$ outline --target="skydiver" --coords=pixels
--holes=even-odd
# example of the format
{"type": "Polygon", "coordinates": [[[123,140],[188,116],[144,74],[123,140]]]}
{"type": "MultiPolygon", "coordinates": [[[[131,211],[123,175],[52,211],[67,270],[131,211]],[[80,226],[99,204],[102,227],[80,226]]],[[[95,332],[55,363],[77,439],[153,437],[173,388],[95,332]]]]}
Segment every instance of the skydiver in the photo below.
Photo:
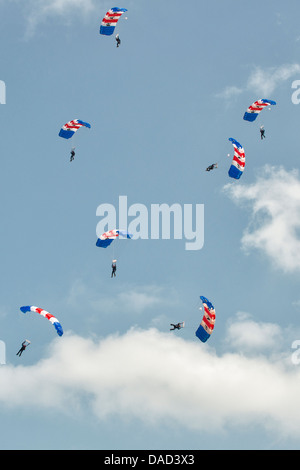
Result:
{"type": "Polygon", "coordinates": [[[178,323],[176,324],[169,324],[174,328],[170,328],[170,331],[172,331],[176,329],[178,329],[178,330],[182,328],[182,323],[178,323]]]}
{"type": "Polygon", "coordinates": [[[206,168],[206,171],[210,171],[214,169],[215,168],[217,168],[218,164],[216,163],[214,164],[212,164],[206,168]]]}
{"type": "Polygon", "coordinates": [[[71,150],[70,162],[74,160],[75,154],[75,148],[74,146],[71,150]]]}
{"type": "Polygon", "coordinates": [[[112,263],[112,269],[111,278],[114,277],[116,277],[116,272],[117,268],[116,263],[117,260],[113,260],[112,263]]]}
{"type": "Polygon", "coordinates": [[[261,141],[264,137],[265,139],[265,131],[264,126],[262,126],[260,127],[261,141]]]}
{"type": "Polygon", "coordinates": [[[20,358],[23,352],[30,343],[30,341],[26,340],[24,342],[23,340],[21,347],[17,353],[16,356],[17,354],[20,358]]]}
{"type": "Polygon", "coordinates": [[[116,45],[117,49],[121,43],[121,41],[119,37],[119,34],[117,34],[115,38],[117,43],[117,47],[116,45]]]}

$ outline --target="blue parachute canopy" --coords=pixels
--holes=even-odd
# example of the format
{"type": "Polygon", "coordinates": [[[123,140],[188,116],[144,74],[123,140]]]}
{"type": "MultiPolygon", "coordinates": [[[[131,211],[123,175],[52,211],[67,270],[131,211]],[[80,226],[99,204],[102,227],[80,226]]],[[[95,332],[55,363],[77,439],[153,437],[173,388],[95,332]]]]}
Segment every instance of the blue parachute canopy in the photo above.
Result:
{"type": "Polygon", "coordinates": [[[123,8],[114,7],[109,10],[106,14],[102,20],[102,22],[100,28],[100,34],[105,35],[112,35],[115,29],[115,27],[119,19],[123,13],[127,11],[127,9],[123,8]]]}
{"type": "Polygon", "coordinates": [[[53,325],[55,328],[58,335],[61,336],[63,335],[63,329],[60,323],[56,317],[50,313],[43,309],[35,306],[23,306],[19,308],[23,313],[32,312],[38,313],[39,314],[50,321],[53,325]]]}
{"type": "Polygon", "coordinates": [[[260,99],[256,101],[251,105],[249,107],[245,113],[243,119],[251,122],[255,121],[259,113],[266,107],[272,105],[276,105],[276,102],[271,100],[265,99],[260,99]]]}
{"type": "Polygon", "coordinates": [[[132,235],[127,232],[123,230],[115,229],[109,231],[104,233],[97,239],[96,246],[104,248],[106,248],[118,237],[130,239],[132,238],[132,235]]]}
{"type": "Polygon", "coordinates": [[[245,164],[245,152],[241,144],[236,140],[232,138],[229,138],[234,148],[234,154],[233,158],[232,163],[228,172],[228,174],[231,178],[238,179],[242,176],[244,170],[245,164]]]}
{"type": "Polygon", "coordinates": [[[67,139],[71,138],[74,134],[79,128],[84,127],[91,128],[91,125],[88,123],[78,119],[74,119],[65,124],[60,130],[59,135],[61,137],[67,139]]]}
{"type": "Polygon", "coordinates": [[[201,301],[202,299],[204,309],[204,313],[202,321],[195,333],[198,338],[203,342],[206,342],[210,337],[215,325],[215,317],[216,319],[215,310],[213,304],[205,297],[204,296],[200,296],[201,301]]]}

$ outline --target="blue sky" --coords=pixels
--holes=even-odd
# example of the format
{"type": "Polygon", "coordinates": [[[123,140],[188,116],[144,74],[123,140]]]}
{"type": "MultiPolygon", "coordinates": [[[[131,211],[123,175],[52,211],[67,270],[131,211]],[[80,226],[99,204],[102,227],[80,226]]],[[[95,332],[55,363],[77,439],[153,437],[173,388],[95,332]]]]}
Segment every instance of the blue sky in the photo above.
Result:
{"type": "Polygon", "coordinates": [[[99,36],[100,21],[112,4],[98,0],[4,0],[0,2],[1,23],[1,78],[6,84],[6,103],[0,105],[1,129],[1,262],[0,339],[6,344],[6,364],[0,366],[0,448],[6,449],[299,449],[299,405],[300,367],[293,359],[293,342],[300,339],[299,248],[300,183],[299,166],[299,105],[292,103],[293,82],[300,79],[299,2],[290,0],[288,6],[278,1],[157,1],[131,0],[117,6],[129,9],[116,26],[123,43],[117,50],[114,39],[99,36]],[[97,206],[106,202],[117,207],[121,195],[128,197],[128,205],[143,204],[150,210],[151,204],[205,204],[205,241],[202,250],[186,251],[185,240],[131,240],[119,243],[117,278],[110,279],[112,251],[96,249],[97,206]],[[207,296],[216,306],[216,327],[210,340],[204,345],[194,335],[201,320],[199,295],[207,296]],[[68,162],[71,143],[57,137],[61,125],[75,117],[91,123],[91,129],[80,129],[75,136],[76,155],[74,163],[68,162]],[[246,150],[246,168],[240,181],[233,181],[227,176],[233,152],[228,137],[236,138],[246,150]],[[59,339],[50,323],[41,318],[20,312],[21,305],[37,305],[58,317],[66,333],[59,339]],[[257,98],[275,99],[277,106],[264,110],[253,124],[241,119],[248,106],[257,98]],[[15,355],[25,337],[32,342],[21,358],[15,355]],[[185,329],[170,333],[168,324],[185,320],[185,329]],[[258,127],[264,124],[267,138],[261,142],[258,127]],[[218,161],[218,169],[207,174],[205,167],[218,161]]]}

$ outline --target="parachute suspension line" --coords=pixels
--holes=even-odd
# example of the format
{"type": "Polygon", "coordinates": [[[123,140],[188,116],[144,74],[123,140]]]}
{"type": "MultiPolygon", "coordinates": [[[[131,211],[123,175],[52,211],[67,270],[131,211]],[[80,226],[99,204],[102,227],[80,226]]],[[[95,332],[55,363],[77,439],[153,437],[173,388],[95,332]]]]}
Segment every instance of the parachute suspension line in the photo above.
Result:
{"type": "Polygon", "coordinates": [[[59,136],[65,139],[71,139],[72,137],[72,142],[70,152],[71,154],[72,148],[73,146],[75,150],[74,141],[74,135],[77,131],[79,129],[83,127],[90,128],[92,128],[90,124],[79,119],[75,119],[70,121],[63,125],[59,132],[59,136]]]}
{"type": "Polygon", "coordinates": [[[70,154],[73,148],[75,149],[76,147],[76,135],[75,133],[72,139],[71,138],[72,142],[70,142],[71,146],[70,151],[70,154]]]}
{"type": "Polygon", "coordinates": [[[97,247],[106,248],[112,244],[113,243],[112,249],[112,253],[115,260],[115,257],[117,253],[118,257],[119,255],[119,245],[113,246],[117,243],[119,243],[120,237],[129,239],[132,238],[132,235],[122,230],[118,229],[114,229],[106,232],[101,235],[97,240],[96,245],[97,247]],[[116,253],[115,254],[115,247],[116,248],[116,253]]]}
{"type": "Polygon", "coordinates": [[[199,307],[200,303],[200,302],[198,299],[197,302],[194,304],[193,309],[194,310],[199,307]]]}

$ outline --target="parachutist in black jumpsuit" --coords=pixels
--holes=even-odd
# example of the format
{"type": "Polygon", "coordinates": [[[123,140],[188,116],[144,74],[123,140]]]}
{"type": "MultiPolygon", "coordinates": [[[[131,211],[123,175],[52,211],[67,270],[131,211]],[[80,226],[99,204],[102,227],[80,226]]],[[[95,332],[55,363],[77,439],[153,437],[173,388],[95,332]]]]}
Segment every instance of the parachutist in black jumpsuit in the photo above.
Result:
{"type": "Polygon", "coordinates": [[[70,162],[74,160],[75,154],[74,148],[73,150],[72,148],[71,153],[70,162]]]}
{"type": "Polygon", "coordinates": [[[116,272],[117,268],[116,266],[116,262],[113,262],[112,265],[112,269],[111,278],[114,277],[116,277],[116,272]]]}
{"type": "Polygon", "coordinates": [[[21,348],[20,349],[17,353],[16,355],[18,355],[20,357],[25,349],[26,349],[27,345],[26,341],[25,340],[22,344],[21,348]]]}
{"type": "Polygon", "coordinates": [[[209,166],[206,168],[206,171],[210,171],[214,169],[215,168],[217,168],[217,164],[213,164],[209,166]]]}
{"type": "Polygon", "coordinates": [[[170,331],[177,329],[181,329],[182,328],[181,323],[176,323],[178,324],[169,324],[174,327],[169,329],[171,330],[170,331]]]}

